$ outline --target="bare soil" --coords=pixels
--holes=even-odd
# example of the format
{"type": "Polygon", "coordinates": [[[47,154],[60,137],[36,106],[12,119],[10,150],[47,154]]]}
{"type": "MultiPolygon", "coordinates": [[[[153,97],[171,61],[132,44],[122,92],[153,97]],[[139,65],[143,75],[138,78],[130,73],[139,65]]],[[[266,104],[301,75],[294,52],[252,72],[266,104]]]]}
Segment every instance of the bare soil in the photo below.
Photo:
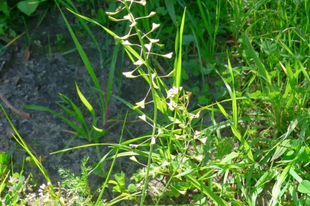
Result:
{"type": "MultiPolygon", "coordinates": [[[[70,151],[55,156],[50,153],[66,148],[90,143],[86,140],[78,137],[73,139],[69,126],[60,119],[49,113],[23,109],[23,105],[35,105],[47,107],[59,113],[63,112],[57,104],[60,100],[59,93],[65,94],[82,109],[83,107],[74,87],[76,82],[83,93],[92,102],[96,102],[87,83],[91,81],[87,71],[77,52],[61,16],[57,10],[47,15],[40,26],[36,27],[36,21],[28,20],[29,39],[24,35],[10,46],[0,58],[0,91],[10,103],[24,112],[33,114],[31,119],[22,117],[13,112],[2,102],[5,109],[20,134],[32,150],[42,162],[54,183],[61,181],[57,170],[61,167],[68,169],[75,173],[79,173],[82,157],[90,156],[89,164],[98,161],[96,152],[93,147],[70,151]],[[31,54],[28,60],[27,55],[31,54]]],[[[122,71],[127,69],[126,63],[119,62],[115,77],[112,93],[130,101],[140,101],[146,93],[147,88],[143,81],[120,79],[122,71]]],[[[11,135],[12,131],[1,110],[0,115],[0,151],[5,151],[12,154],[15,166],[20,169],[27,154],[16,142],[11,135]]],[[[100,141],[105,142],[118,142],[125,113],[129,111],[127,107],[111,97],[108,110],[108,118],[119,120],[120,124],[115,124],[100,141]]],[[[104,65],[104,68],[100,68],[98,53],[93,43],[84,31],[78,31],[78,36],[94,68],[96,68],[97,76],[104,89],[106,87],[109,70],[109,65],[104,65]]],[[[142,123],[134,124],[129,122],[135,120],[136,115],[129,115],[124,136],[124,141],[132,136],[147,132],[150,128],[142,123]]],[[[101,45],[109,45],[108,49],[103,48],[104,56],[110,56],[113,48],[114,40],[97,27],[91,27],[101,45]]],[[[35,166],[26,161],[25,166],[26,174],[33,173],[36,180],[40,183],[46,182],[35,166]]],[[[116,171],[133,171],[133,163],[125,160],[117,162],[116,171]]],[[[100,178],[91,175],[90,181],[93,187],[100,185],[100,178]]],[[[78,23],[71,14],[67,14],[74,28],[78,23]]],[[[106,154],[109,148],[101,146],[100,151],[102,155],[106,154]]],[[[88,112],[84,109],[85,115],[88,112]]]]}

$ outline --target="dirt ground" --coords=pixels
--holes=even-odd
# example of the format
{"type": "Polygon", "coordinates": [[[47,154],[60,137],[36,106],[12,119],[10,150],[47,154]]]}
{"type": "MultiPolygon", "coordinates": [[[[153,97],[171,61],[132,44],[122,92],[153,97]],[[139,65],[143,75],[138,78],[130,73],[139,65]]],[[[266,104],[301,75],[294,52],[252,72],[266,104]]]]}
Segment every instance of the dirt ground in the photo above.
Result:
{"type": "MultiPolygon", "coordinates": [[[[59,12],[56,10],[47,14],[41,24],[37,27],[37,19],[31,19],[27,21],[28,25],[29,37],[25,34],[6,50],[0,57],[0,91],[10,103],[24,112],[31,113],[34,118],[25,118],[16,114],[0,101],[19,132],[27,144],[42,162],[54,184],[61,180],[58,171],[60,167],[68,169],[79,175],[82,157],[90,157],[88,165],[96,163],[98,160],[95,148],[91,147],[67,152],[51,156],[51,153],[65,148],[88,144],[90,142],[79,137],[72,139],[73,135],[67,131],[72,129],[63,121],[50,113],[24,109],[23,105],[34,105],[47,107],[55,112],[64,113],[57,103],[61,100],[59,93],[66,95],[88,116],[87,121],[91,123],[91,118],[79,99],[75,87],[76,82],[81,91],[95,107],[95,110],[99,113],[97,101],[92,94],[88,84],[91,80],[59,12]]],[[[126,106],[114,98],[110,98],[108,110],[108,119],[118,121],[99,141],[107,143],[117,143],[120,137],[122,125],[126,112],[129,112],[128,119],[123,137],[123,141],[151,131],[150,126],[138,121],[138,116],[126,106]]],[[[134,104],[134,103],[142,100],[149,89],[143,79],[130,79],[122,78],[122,72],[130,70],[131,64],[125,59],[122,63],[120,54],[116,70],[112,93],[134,104]]],[[[81,30],[78,22],[73,15],[66,13],[67,16],[95,71],[103,89],[106,87],[110,67],[108,63],[100,67],[98,52],[92,41],[85,31],[81,30]]],[[[11,135],[12,131],[1,110],[0,113],[0,152],[5,151],[12,154],[16,171],[19,171],[27,154],[16,142],[11,135]]],[[[114,46],[114,39],[110,37],[101,29],[97,27],[90,27],[102,48],[104,62],[109,62],[114,46]]],[[[125,171],[127,179],[139,167],[127,158],[117,160],[114,172],[125,171]]],[[[25,175],[32,173],[39,185],[46,182],[38,170],[32,163],[25,162],[25,175]]],[[[99,176],[91,175],[89,179],[92,190],[101,185],[102,180],[99,176]]],[[[106,147],[100,147],[100,152],[103,157],[110,149],[106,147]]],[[[26,31],[22,26],[17,34],[26,31]]],[[[221,122],[224,118],[220,115],[217,121],[221,122]]],[[[107,164],[104,173],[110,168],[107,164]]],[[[211,125],[209,118],[206,123],[211,125]]],[[[0,43],[5,46],[5,41],[0,43]]]]}
{"type": "MultiPolygon", "coordinates": [[[[76,81],[84,95],[92,100],[92,95],[87,83],[91,81],[86,69],[77,52],[61,16],[57,11],[48,14],[40,26],[36,28],[36,22],[28,21],[29,39],[24,35],[10,46],[0,58],[0,91],[11,104],[27,113],[31,113],[33,118],[29,119],[17,115],[1,102],[21,135],[32,150],[41,160],[54,183],[60,180],[58,170],[61,166],[76,173],[80,172],[81,159],[85,156],[90,156],[89,164],[97,162],[95,148],[86,148],[67,152],[60,155],[51,155],[50,153],[66,148],[89,143],[86,139],[75,138],[69,146],[68,142],[72,139],[72,135],[68,132],[69,126],[64,122],[50,113],[23,109],[23,105],[35,105],[47,107],[57,112],[63,112],[57,104],[60,100],[59,93],[65,94],[78,105],[83,108],[75,89],[76,81]],[[26,52],[29,47],[30,53],[26,52]],[[29,59],[26,57],[30,54],[29,59]]],[[[117,68],[112,93],[130,101],[140,101],[147,90],[147,86],[143,87],[143,81],[122,79],[118,81],[122,71],[127,71],[126,63],[120,62],[117,68]]],[[[16,168],[21,167],[23,160],[27,155],[17,144],[12,137],[10,128],[1,110],[0,115],[0,151],[5,151],[13,154],[13,158],[16,168]]],[[[99,68],[98,53],[89,37],[81,30],[80,40],[94,68],[99,68]]],[[[115,99],[111,98],[108,111],[108,118],[122,120],[128,108],[115,99]]],[[[130,138],[129,131],[133,136],[149,131],[149,127],[141,123],[126,123],[125,140],[130,138]]],[[[104,50],[104,56],[110,56],[112,51],[114,42],[112,38],[107,38],[106,34],[99,28],[92,28],[101,45],[109,45],[110,51],[104,50]]],[[[122,122],[116,125],[106,133],[100,142],[118,142],[121,131],[122,122]]],[[[30,163],[25,163],[26,174],[32,172],[39,183],[43,183],[44,179],[37,169],[30,163]]],[[[97,69],[97,75],[103,87],[107,84],[106,80],[109,72],[109,65],[104,65],[104,69],[97,69]]],[[[130,161],[120,161],[116,166],[118,170],[132,170],[132,166],[128,169],[130,161]]],[[[73,26],[78,23],[71,14],[67,14],[73,26]]],[[[106,154],[109,148],[101,147],[101,155],[106,154]]],[[[98,178],[93,177],[89,180],[98,185],[98,178]]],[[[138,118],[134,115],[129,115],[129,122],[138,118]]]]}

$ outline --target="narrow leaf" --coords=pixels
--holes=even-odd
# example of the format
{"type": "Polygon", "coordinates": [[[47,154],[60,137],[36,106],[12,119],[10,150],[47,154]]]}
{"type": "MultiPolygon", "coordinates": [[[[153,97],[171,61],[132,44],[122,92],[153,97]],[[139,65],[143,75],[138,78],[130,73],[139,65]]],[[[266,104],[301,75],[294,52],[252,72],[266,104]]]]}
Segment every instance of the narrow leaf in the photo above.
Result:
{"type": "Polygon", "coordinates": [[[76,83],[76,87],[77,93],[80,99],[86,108],[89,110],[93,117],[95,117],[95,112],[92,106],[85,97],[80,90],[77,84],[76,83]]]}

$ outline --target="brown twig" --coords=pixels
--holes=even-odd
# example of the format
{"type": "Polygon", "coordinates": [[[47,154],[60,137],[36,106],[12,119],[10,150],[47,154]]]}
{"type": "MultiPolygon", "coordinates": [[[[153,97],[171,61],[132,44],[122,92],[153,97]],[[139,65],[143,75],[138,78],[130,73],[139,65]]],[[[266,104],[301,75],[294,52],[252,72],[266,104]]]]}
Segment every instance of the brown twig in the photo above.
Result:
{"type": "Polygon", "coordinates": [[[6,47],[10,46],[12,44],[18,39],[22,36],[23,36],[25,32],[22,32],[21,34],[17,36],[13,39],[11,40],[3,36],[0,36],[0,39],[3,41],[7,43],[6,47]]]}
{"type": "Polygon", "coordinates": [[[3,96],[1,92],[0,93],[0,100],[1,100],[16,114],[22,117],[27,118],[32,118],[32,115],[29,113],[25,113],[21,111],[15,107],[3,96]]]}

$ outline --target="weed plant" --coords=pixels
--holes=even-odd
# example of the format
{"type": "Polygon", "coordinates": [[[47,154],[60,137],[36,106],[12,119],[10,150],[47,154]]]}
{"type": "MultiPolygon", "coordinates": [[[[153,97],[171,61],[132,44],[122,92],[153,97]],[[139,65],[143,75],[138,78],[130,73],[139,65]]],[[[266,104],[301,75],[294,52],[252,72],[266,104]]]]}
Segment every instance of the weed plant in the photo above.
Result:
{"type": "MultiPolygon", "coordinates": [[[[99,82],[88,58],[61,9],[60,11],[93,83],[91,88],[98,97],[101,106],[99,118],[91,103],[76,85],[77,95],[92,116],[92,123],[86,122],[81,110],[65,95],[60,95],[73,109],[60,105],[67,114],[78,121],[73,122],[62,115],[55,113],[76,130],[78,136],[85,137],[92,143],[62,150],[55,153],[96,146],[98,153],[98,165],[88,171],[84,160],[83,165],[85,169],[80,179],[75,184],[80,186],[87,182],[86,177],[103,163],[111,160],[111,165],[95,199],[93,205],[112,205],[124,200],[131,201],[131,205],[159,204],[233,205],[310,205],[309,146],[309,65],[309,1],[275,1],[265,0],[251,1],[235,0],[206,2],[202,1],[145,1],[121,0],[114,2],[116,10],[107,12],[108,19],[126,26],[125,33],[115,32],[93,19],[78,13],[71,1],[59,1],[80,20],[97,25],[114,38],[115,44],[107,90],[103,90],[99,82]],[[100,143],[99,138],[104,135],[104,128],[97,122],[105,122],[105,111],[110,98],[115,98],[137,112],[141,120],[153,128],[150,132],[142,136],[123,141],[127,115],[124,121],[119,143],[100,143]],[[133,103],[110,93],[119,52],[122,47],[133,64],[133,70],[122,72],[126,78],[142,78],[147,82],[149,89],[145,97],[133,103]],[[140,167],[134,174],[122,173],[114,174],[113,169],[118,158],[128,158],[140,167]],[[212,103],[209,96],[212,91],[199,91],[210,88],[206,84],[218,87],[214,92],[226,94],[214,95],[222,97],[212,103]],[[163,49],[158,39],[173,41],[165,34],[170,33],[176,34],[172,44],[163,49]],[[191,88],[186,81],[190,76],[203,81],[191,88]],[[107,188],[112,188],[113,198],[102,200],[107,188]],[[160,27],[160,18],[156,15],[169,16],[170,20],[164,20],[165,29],[160,27]],[[101,146],[108,146],[112,149],[102,157],[100,153],[101,146]],[[174,54],[160,52],[169,48],[174,49],[174,54]],[[214,83],[206,80],[220,79],[222,83],[214,83]],[[221,116],[225,119],[218,121],[217,116],[221,116]],[[189,103],[192,98],[194,102],[194,107],[189,103]],[[168,63],[173,56],[174,62],[168,63]],[[194,89],[201,84],[202,88],[194,89]]],[[[17,140],[30,155],[49,183],[48,174],[15,131],[17,140]]],[[[87,183],[84,190],[75,192],[87,196],[88,192],[87,183]]],[[[62,171],[68,179],[75,180],[75,178],[62,171]]],[[[58,196],[51,190],[56,200],[58,196]]],[[[45,111],[54,111],[37,107],[45,111]]]]}

